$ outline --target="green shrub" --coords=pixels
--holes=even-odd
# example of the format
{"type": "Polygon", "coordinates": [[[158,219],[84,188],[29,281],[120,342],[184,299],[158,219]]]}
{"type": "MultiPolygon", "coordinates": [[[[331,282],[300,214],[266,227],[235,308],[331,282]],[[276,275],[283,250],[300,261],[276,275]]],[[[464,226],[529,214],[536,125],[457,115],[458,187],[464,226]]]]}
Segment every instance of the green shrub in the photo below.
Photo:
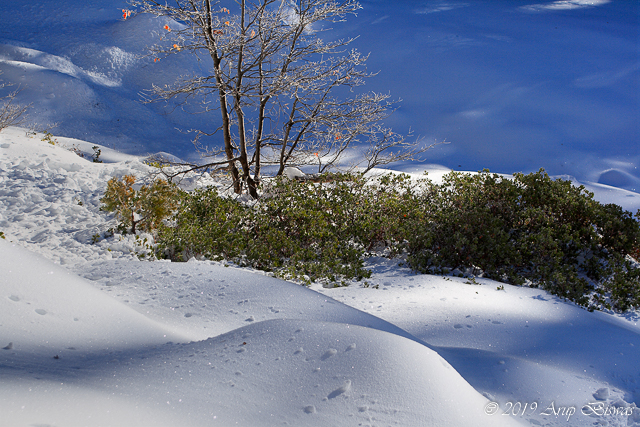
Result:
{"type": "Polygon", "coordinates": [[[363,250],[349,237],[348,224],[340,218],[344,218],[344,207],[336,196],[333,185],[307,183],[278,179],[266,189],[271,196],[264,197],[252,206],[246,206],[235,200],[219,196],[215,189],[198,190],[184,197],[181,210],[175,218],[175,227],[164,229],[159,238],[166,252],[174,259],[198,256],[213,259],[225,259],[266,271],[272,271],[278,276],[306,281],[321,280],[337,283],[346,279],[368,277],[370,273],[363,266],[363,250]]]}
{"type": "Polygon", "coordinates": [[[198,190],[183,197],[179,213],[175,217],[175,226],[162,229],[159,240],[166,255],[177,260],[193,256],[211,259],[224,259],[263,270],[274,272],[277,276],[306,282],[321,281],[331,284],[344,284],[346,280],[370,277],[370,273],[363,265],[368,253],[387,249],[391,256],[400,253],[406,247],[406,237],[424,217],[422,203],[427,181],[413,183],[407,175],[390,175],[368,180],[360,174],[333,174],[325,176],[323,182],[298,181],[279,178],[273,180],[264,187],[264,196],[250,207],[232,199],[221,197],[214,189],[198,190]]]}
{"type": "Polygon", "coordinates": [[[414,235],[422,228],[426,218],[425,202],[432,196],[433,184],[425,179],[413,180],[406,174],[388,174],[367,180],[362,175],[345,175],[342,180],[337,182],[331,191],[338,196],[338,202],[341,207],[342,217],[336,218],[348,226],[346,233],[368,252],[388,249],[388,256],[394,256],[402,253],[406,248],[408,236],[414,235]]]}
{"type": "Polygon", "coordinates": [[[564,180],[552,180],[543,170],[527,175],[516,174],[510,179],[486,171],[476,174],[449,173],[438,186],[427,179],[415,180],[404,174],[367,178],[358,174],[335,174],[323,176],[322,182],[299,181],[277,178],[264,185],[262,198],[249,205],[220,195],[212,188],[182,193],[178,202],[176,189],[160,180],[135,192],[132,178],[111,181],[103,202],[106,209],[115,210],[125,226],[135,228],[135,223],[158,229],[159,250],[175,261],[193,257],[232,261],[238,264],[272,272],[277,276],[304,282],[319,281],[335,285],[371,276],[364,266],[366,257],[371,254],[405,257],[412,268],[423,273],[447,273],[457,268],[504,282],[519,285],[539,286],[554,294],[590,308],[609,308],[621,310],[640,307],[640,271],[633,258],[640,254],[640,225],[636,219],[616,205],[603,205],[593,200],[591,193],[564,180]],[[180,208],[172,218],[172,227],[159,227],[159,218],[166,218],[179,203],[180,208]]]}
{"type": "Polygon", "coordinates": [[[345,206],[341,204],[327,185],[278,179],[268,190],[273,196],[264,198],[256,205],[256,218],[250,231],[257,238],[250,241],[247,250],[247,256],[253,260],[265,261],[267,265],[259,267],[276,268],[285,267],[284,274],[294,277],[307,276],[312,280],[327,278],[334,283],[341,277],[348,278],[362,276],[365,272],[362,266],[361,250],[356,246],[346,231],[348,226],[342,219],[345,215],[345,206]]]}
{"type": "Polygon", "coordinates": [[[237,259],[245,251],[245,245],[242,227],[250,221],[251,209],[232,199],[219,196],[215,188],[197,189],[190,193],[183,193],[180,203],[181,208],[174,217],[174,224],[170,227],[161,228],[158,238],[164,255],[174,260],[187,260],[192,257],[203,257],[216,260],[229,259],[237,259]]]}
{"type": "MultiPolygon", "coordinates": [[[[640,226],[629,214],[616,205],[600,205],[583,186],[576,187],[566,180],[553,180],[543,170],[528,175],[516,174],[512,180],[485,171],[475,175],[456,173],[448,174],[431,199],[423,232],[409,236],[410,266],[422,272],[441,271],[445,268],[469,268],[484,272],[485,277],[520,285],[527,283],[542,287],[552,293],[585,306],[592,304],[590,297],[597,284],[599,293],[610,295],[610,307],[621,309],[640,306],[639,295],[621,284],[626,283],[638,290],[637,281],[633,284],[635,269],[629,264],[624,264],[624,255],[633,252],[640,242],[640,226]]],[[[595,298],[595,305],[601,304],[602,299],[595,298]]]]}
{"type": "Polygon", "coordinates": [[[477,267],[483,270],[494,270],[501,276],[505,257],[511,258],[515,255],[513,248],[509,243],[509,226],[513,221],[514,189],[509,181],[500,179],[497,175],[470,175],[458,173],[452,173],[444,177],[444,183],[436,188],[426,205],[425,219],[419,232],[408,236],[411,265],[418,270],[423,271],[431,270],[440,271],[444,268],[469,267],[477,267]]]}

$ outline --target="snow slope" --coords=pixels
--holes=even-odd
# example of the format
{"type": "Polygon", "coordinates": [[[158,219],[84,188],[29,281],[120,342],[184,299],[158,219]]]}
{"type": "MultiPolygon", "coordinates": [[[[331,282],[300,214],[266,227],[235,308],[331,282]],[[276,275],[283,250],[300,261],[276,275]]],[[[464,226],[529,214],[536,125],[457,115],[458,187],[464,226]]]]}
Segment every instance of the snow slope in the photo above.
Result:
{"type": "MultiPolygon", "coordinates": [[[[115,225],[112,217],[98,210],[100,197],[111,175],[148,173],[147,166],[138,159],[104,151],[111,163],[94,163],[75,154],[78,148],[90,149],[86,142],[56,138],[57,146],[42,140],[42,135],[28,136],[24,129],[11,128],[0,133],[0,229],[7,238],[0,241],[0,267],[4,273],[0,283],[0,412],[5,425],[135,426],[146,425],[327,425],[478,426],[482,425],[617,426],[640,425],[640,328],[637,313],[622,315],[588,312],[537,289],[504,286],[480,278],[477,285],[460,278],[416,275],[388,260],[370,259],[373,274],[368,287],[356,282],[346,288],[303,287],[222,263],[195,260],[185,263],[139,261],[144,249],[136,238],[119,236],[91,238],[115,225]]],[[[186,184],[192,187],[205,183],[187,179],[186,184]]]]}
{"type": "MultiPolygon", "coordinates": [[[[10,242],[0,240],[0,257],[4,274],[2,281],[0,339],[6,345],[1,354],[2,421],[16,426],[37,423],[78,425],[201,425],[239,423],[243,425],[340,425],[346,421],[396,423],[404,425],[493,425],[491,418],[478,418],[486,401],[445,360],[407,333],[393,325],[294,284],[209,263],[174,264],[166,262],[102,261],[77,268],[122,299],[121,303],[74,274],[10,242]],[[148,298],[138,302],[138,294],[148,298]]],[[[45,165],[73,156],[77,163],[63,163],[58,170],[77,169],[66,177],[57,194],[48,194],[59,202],[59,209],[46,208],[50,222],[78,219],[67,214],[74,204],[59,197],[71,188],[80,189],[86,173],[110,166],[91,163],[58,146],[24,136],[20,142],[32,149],[51,154],[50,162],[38,157],[45,165]]],[[[35,188],[44,167],[23,162],[16,147],[3,148],[3,160],[25,166],[20,172],[31,175],[35,188]]],[[[36,204],[27,188],[23,188],[22,212],[32,213],[36,204]]],[[[84,246],[105,260],[115,251],[105,251],[87,242],[70,247],[84,246]]],[[[41,240],[40,251],[54,253],[53,249],[41,240]]],[[[17,171],[5,166],[3,174],[17,171]]]]}
{"type": "MultiPolygon", "coordinates": [[[[183,314],[178,309],[173,316],[163,313],[164,326],[148,319],[71,273],[11,243],[1,241],[0,254],[5,274],[2,287],[0,341],[10,341],[2,352],[1,415],[7,426],[46,422],[53,425],[155,425],[160,415],[168,414],[172,425],[240,424],[245,425],[340,425],[351,416],[354,421],[400,422],[405,425],[492,425],[489,418],[477,419],[486,401],[443,359],[396,327],[301,287],[263,277],[247,278],[241,271],[219,276],[215,268],[209,270],[209,282],[239,281],[220,287],[234,286],[228,297],[218,295],[206,315],[194,314],[200,327],[211,317],[211,338],[193,342],[166,326],[183,314]],[[227,310],[251,307],[255,313],[242,323],[224,317],[227,310]],[[102,419],[102,412],[132,412],[132,418],[102,419]],[[285,307],[280,313],[271,306],[269,320],[262,320],[267,303],[285,307]],[[288,293],[298,294],[295,302],[279,297],[288,293]],[[464,406],[456,407],[459,400],[464,400],[464,406]]],[[[219,289],[211,285],[201,288],[213,293],[219,289]]],[[[171,270],[171,263],[166,263],[165,272],[171,270]]],[[[154,311],[152,303],[143,307],[154,311]]]]}
{"type": "MultiPolygon", "coordinates": [[[[143,55],[164,23],[141,14],[122,21],[123,0],[42,0],[38,2],[0,1],[0,78],[21,90],[19,101],[32,104],[30,121],[42,129],[54,123],[55,146],[23,129],[9,128],[0,133],[0,233],[0,324],[0,425],[118,426],[281,425],[471,426],[494,425],[573,426],[640,426],[640,330],[638,314],[589,313],[540,290],[503,286],[489,280],[415,275],[390,260],[371,259],[372,280],[342,288],[303,287],[220,263],[195,261],[178,263],[144,261],[146,235],[106,237],[116,221],[98,209],[108,178],[130,174],[144,176],[150,170],[141,156],[162,152],[188,159],[198,158],[188,135],[178,131],[208,124],[210,119],[139,102],[141,91],[201,66],[191,58],[168,58],[155,64],[143,55]],[[96,143],[104,163],[91,163],[96,143]]],[[[366,87],[405,100],[389,122],[400,133],[411,128],[426,141],[451,141],[427,153],[424,159],[442,166],[410,162],[396,168],[416,175],[427,169],[434,181],[450,170],[534,171],[544,166],[550,174],[582,183],[602,202],[618,204],[633,212],[640,209],[639,105],[638,1],[397,1],[363,0],[363,11],[330,34],[361,37],[354,44],[365,53],[372,52],[368,69],[381,72],[366,87]]],[[[214,183],[206,176],[182,181],[188,189],[214,183]]]]}

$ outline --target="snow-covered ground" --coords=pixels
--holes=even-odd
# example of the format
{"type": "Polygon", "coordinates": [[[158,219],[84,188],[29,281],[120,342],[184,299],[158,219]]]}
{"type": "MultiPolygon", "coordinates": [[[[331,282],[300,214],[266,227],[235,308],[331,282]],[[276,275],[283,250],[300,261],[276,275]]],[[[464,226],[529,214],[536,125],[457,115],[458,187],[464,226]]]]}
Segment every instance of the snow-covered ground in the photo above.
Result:
{"type": "MultiPolygon", "coordinates": [[[[0,133],[0,278],[0,426],[206,426],[210,425],[381,426],[640,426],[640,314],[588,312],[537,289],[503,286],[489,280],[417,275],[387,259],[369,259],[372,279],[343,288],[303,287],[222,263],[145,261],[145,236],[109,236],[115,220],[98,208],[108,179],[126,174],[145,175],[151,169],[139,157],[160,151],[192,159],[196,157],[189,137],[176,130],[201,126],[203,118],[178,111],[167,116],[162,106],[139,103],[139,92],[200,66],[188,58],[169,58],[156,64],[142,56],[160,26],[156,19],[141,15],[122,21],[123,0],[43,0],[36,2],[0,1],[0,80],[18,85],[0,90],[20,89],[19,101],[32,104],[30,121],[41,129],[54,122],[55,146],[20,128],[9,128],[0,133]],[[96,143],[104,163],[90,162],[96,143]]],[[[427,141],[451,141],[425,154],[426,163],[398,164],[396,169],[418,174],[427,169],[434,181],[450,170],[547,171],[585,185],[601,202],[616,203],[635,213],[640,208],[639,97],[638,2],[620,0],[425,2],[363,0],[363,10],[335,33],[347,36],[362,35],[354,44],[370,56],[370,71],[381,71],[367,87],[405,100],[390,122],[399,133],[411,128],[427,141]]],[[[213,183],[206,178],[182,181],[189,188],[213,183]]]]}
{"type": "MultiPolygon", "coordinates": [[[[115,224],[112,216],[99,211],[99,200],[111,175],[146,174],[149,167],[133,156],[120,155],[103,147],[105,163],[91,163],[91,144],[59,137],[55,146],[17,127],[0,132],[0,229],[7,239],[0,240],[0,409],[3,425],[117,426],[200,425],[357,425],[446,426],[519,425],[583,426],[587,425],[640,426],[640,320],[636,312],[623,315],[588,312],[537,289],[513,287],[482,279],[472,285],[467,279],[414,274],[391,260],[371,259],[372,279],[343,288],[326,289],[316,284],[308,288],[221,263],[195,260],[185,263],[139,260],[145,246],[131,236],[105,236],[104,232],[115,224]]],[[[611,190],[609,197],[625,200],[629,191],[611,190]]]]}

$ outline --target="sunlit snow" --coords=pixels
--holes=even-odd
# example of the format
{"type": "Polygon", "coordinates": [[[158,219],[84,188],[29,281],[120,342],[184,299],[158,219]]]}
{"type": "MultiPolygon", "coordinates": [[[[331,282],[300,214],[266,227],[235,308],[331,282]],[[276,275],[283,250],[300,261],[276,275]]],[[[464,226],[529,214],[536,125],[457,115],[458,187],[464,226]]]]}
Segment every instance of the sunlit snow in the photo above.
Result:
{"type": "MultiPolygon", "coordinates": [[[[143,159],[152,153],[196,159],[190,136],[176,131],[201,124],[202,117],[180,111],[168,116],[162,106],[139,103],[141,91],[199,66],[196,61],[170,58],[156,66],[141,54],[155,35],[158,19],[139,15],[125,22],[120,17],[126,1],[47,0],[34,3],[0,2],[0,78],[20,89],[20,101],[32,104],[30,123],[53,125],[54,146],[24,128],[7,128],[0,133],[0,259],[0,425],[14,426],[359,426],[640,426],[640,315],[589,312],[538,289],[514,287],[487,280],[414,274],[394,260],[372,258],[367,261],[373,278],[341,288],[305,287],[221,262],[191,260],[185,263],[143,260],[145,235],[104,237],[117,222],[100,209],[100,200],[110,177],[150,172],[143,159]],[[96,144],[105,163],[90,162],[96,144]]],[[[339,35],[364,35],[355,42],[366,53],[371,52],[371,71],[382,70],[369,87],[406,100],[390,121],[401,132],[410,126],[428,142],[446,139],[452,142],[426,153],[424,161],[396,165],[394,169],[439,180],[447,171],[488,168],[504,174],[547,168],[551,174],[585,185],[601,203],[616,203],[633,212],[640,210],[640,154],[638,150],[638,6],[637,2],[572,0],[495,2],[363,2],[364,10],[333,31],[339,35]]],[[[214,183],[208,175],[183,180],[188,190],[214,183]]]]}

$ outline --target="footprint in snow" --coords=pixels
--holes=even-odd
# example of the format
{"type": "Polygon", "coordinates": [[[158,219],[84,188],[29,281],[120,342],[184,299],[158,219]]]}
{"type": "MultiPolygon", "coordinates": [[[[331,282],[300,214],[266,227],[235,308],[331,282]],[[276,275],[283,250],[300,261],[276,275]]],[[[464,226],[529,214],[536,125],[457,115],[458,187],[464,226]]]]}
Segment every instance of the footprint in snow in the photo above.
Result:
{"type": "Polygon", "coordinates": [[[42,309],[36,309],[35,312],[40,315],[44,315],[47,314],[46,310],[42,309]]]}
{"type": "Polygon", "coordinates": [[[465,327],[470,329],[471,327],[472,329],[472,325],[467,324],[465,325],[460,324],[456,324],[455,323],[454,328],[459,329],[461,329],[465,327]]]}
{"type": "Polygon", "coordinates": [[[610,397],[610,393],[609,388],[606,387],[598,389],[594,394],[593,392],[593,397],[598,400],[606,400],[610,397]]]}
{"type": "Polygon", "coordinates": [[[351,390],[351,380],[346,380],[343,384],[342,386],[330,393],[327,397],[328,399],[332,399],[337,397],[351,390]]]}

